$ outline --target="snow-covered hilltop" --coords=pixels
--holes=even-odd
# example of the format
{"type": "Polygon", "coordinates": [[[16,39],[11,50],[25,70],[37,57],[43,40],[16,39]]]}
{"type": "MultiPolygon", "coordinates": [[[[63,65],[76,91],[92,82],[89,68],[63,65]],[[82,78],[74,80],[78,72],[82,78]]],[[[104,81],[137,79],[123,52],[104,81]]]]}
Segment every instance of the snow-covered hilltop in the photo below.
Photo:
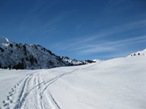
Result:
{"type": "Polygon", "coordinates": [[[51,68],[65,66],[82,65],[90,62],[86,61],[83,61],[73,60],[69,58],[63,57],[58,56],[53,53],[49,50],[45,48],[40,45],[30,44],[23,44],[19,43],[19,44],[14,42],[10,42],[7,38],[3,37],[0,37],[0,68],[5,68],[22,69],[36,69],[47,68],[51,68]]]}
{"type": "Polygon", "coordinates": [[[128,57],[135,56],[139,56],[146,55],[146,49],[143,49],[145,50],[134,52],[136,53],[130,53],[132,54],[128,55],[128,57]]]}

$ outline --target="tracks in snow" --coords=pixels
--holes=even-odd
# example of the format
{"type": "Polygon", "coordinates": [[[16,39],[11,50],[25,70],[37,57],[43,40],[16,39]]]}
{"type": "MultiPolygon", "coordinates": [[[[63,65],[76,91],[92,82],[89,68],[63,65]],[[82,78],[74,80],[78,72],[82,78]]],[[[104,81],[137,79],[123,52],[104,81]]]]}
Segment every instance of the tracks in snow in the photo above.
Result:
{"type": "Polygon", "coordinates": [[[42,72],[36,72],[28,74],[27,74],[25,78],[21,80],[17,83],[16,83],[7,96],[7,99],[5,100],[3,100],[3,105],[2,109],[30,109],[28,108],[35,109],[61,109],[57,102],[49,90],[49,86],[59,79],[60,78],[64,76],[72,73],[78,70],[78,69],[76,70],[72,70],[74,71],[64,73],[57,75],[49,80],[47,81],[43,80],[41,73],[42,72]]]}

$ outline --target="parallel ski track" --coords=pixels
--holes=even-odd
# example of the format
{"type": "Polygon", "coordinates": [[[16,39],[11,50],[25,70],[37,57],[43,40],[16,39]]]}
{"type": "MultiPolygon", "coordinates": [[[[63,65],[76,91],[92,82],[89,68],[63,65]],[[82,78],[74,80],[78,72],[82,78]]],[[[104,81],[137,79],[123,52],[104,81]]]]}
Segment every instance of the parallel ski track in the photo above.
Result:
{"type": "MultiPolygon", "coordinates": [[[[5,103],[5,100],[4,103],[4,109],[26,109],[30,108],[31,105],[31,109],[61,109],[61,108],[51,93],[49,89],[49,86],[53,84],[55,82],[60,78],[66,75],[71,74],[75,72],[80,69],[79,68],[72,71],[59,74],[47,81],[43,80],[43,78],[41,74],[42,73],[38,71],[27,74],[25,78],[19,81],[19,83],[17,83],[17,87],[16,88],[16,84],[8,96],[12,96],[13,100],[9,100],[10,103],[5,103]],[[20,94],[15,94],[18,93],[20,94]],[[13,105],[8,105],[11,104],[13,105]]],[[[94,65],[92,65],[88,67],[92,67],[94,65]]],[[[86,68],[87,67],[83,68],[86,69],[86,68]]]]}
{"type": "Polygon", "coordinates": [[[11,103],[9,100],[9,103],[5,103],[3,109],[26,109],[31,108],[28,106],[33,106],[32,109],[61,109],[61,108],[51,93],[48,87],[60,78],[64,76],[72,73],[78,70],[77,68],[76,70],[70,71],[72,72],[67,72],[59,74],[47,81],[43,80],[41,73],[42,72],[35,72],[27,74],[25,78],[21,80],[17,83],[18,86],[15,85],[14,88],[11,88],[12,90],[8,96],[11,96],[12,98],[11,103]],[[32,104],[33,103],[35,104],[32,104]]]}

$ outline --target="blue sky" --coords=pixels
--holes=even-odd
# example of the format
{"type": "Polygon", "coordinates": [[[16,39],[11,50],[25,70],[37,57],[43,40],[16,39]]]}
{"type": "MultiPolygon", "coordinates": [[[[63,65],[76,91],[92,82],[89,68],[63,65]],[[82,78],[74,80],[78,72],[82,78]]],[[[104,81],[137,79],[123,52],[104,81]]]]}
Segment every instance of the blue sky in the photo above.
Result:
{"type": "Polygon", "coordinates": [[[57,55],[66,56],[73,58],[80,59],[108,59],[116,57],[126,56],[135,51],[145,49],[146,47],[146,0],[0,0],[0,36],[6,36],[9,40],[21,43],[39,44],[49,49],[57,55]]]}

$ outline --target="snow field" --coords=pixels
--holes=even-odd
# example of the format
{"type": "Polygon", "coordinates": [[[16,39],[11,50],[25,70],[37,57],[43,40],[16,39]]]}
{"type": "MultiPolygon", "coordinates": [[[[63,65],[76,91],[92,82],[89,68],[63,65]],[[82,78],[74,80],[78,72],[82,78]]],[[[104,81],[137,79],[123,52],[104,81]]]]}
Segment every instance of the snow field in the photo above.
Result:
{"type": "Polygon", "coordinates": [[[145,86],[146,80],[146,56],[138,56],[136,57],[118,58],[91,64],[79,66],[69,67],[63,67],[50,69],[32,70],[0,70],[0,108],[3,109],[63,109],[146,109],[146,84],[145,86]]]}

